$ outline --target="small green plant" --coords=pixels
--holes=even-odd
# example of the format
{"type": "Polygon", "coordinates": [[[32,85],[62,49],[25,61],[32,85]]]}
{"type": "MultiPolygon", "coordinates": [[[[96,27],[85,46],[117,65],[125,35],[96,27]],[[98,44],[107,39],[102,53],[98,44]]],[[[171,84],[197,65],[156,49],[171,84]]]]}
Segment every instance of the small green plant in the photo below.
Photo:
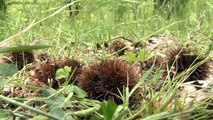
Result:
{"type": "Polygon", "coordinates": [[[136,53],[132,53],[127,51],[125,51],[125,55],[127,58],[128,59],[131,61],[136,62],[144,62],[148,60],[154,56],[154,53],[152,52],[146,52],[145,50],[141,50],[136,53]]]}
{"type": "Polygon", "coordinates": [[[68,83],[69,83],[71,78],[72,78],[74,73],[76,69],[77,68],[73,69],[70,67],[66,66],[63,68],[61,68],[56,71],[56,77],[55,78],[60,81],[59,82],[61,81],[59,80],[65,79],[65,81],[64,85],[68,85],[68,83]]]}
{"type": "Polygon", "coordinates": [[[61,68],[56,71],[56,79],[59,79],[57,80],[64,78],[67,80],[69,78],[71,70],[71,68],[67,66],[63,67],[65,68],[61,68]]]}
{"type": "Polygon", "coordinates": [[[12,75],[16,73],[17,71],[18,73],[18,70],[15,64],[1,63],[0,64],[0,76],[5,77],[11,76],[12,75]]]}
{"type": "Polygon", "coordinates": [[[112,101],[103,101],[101,104],[101,106],[99,110],[98,109],[98,114],[94,114],[91,118],[91,120],[120,120],[122,119],[127,115],[128,111],[128,107],[124,107],[123,105],[117,105],[112,101]]]}

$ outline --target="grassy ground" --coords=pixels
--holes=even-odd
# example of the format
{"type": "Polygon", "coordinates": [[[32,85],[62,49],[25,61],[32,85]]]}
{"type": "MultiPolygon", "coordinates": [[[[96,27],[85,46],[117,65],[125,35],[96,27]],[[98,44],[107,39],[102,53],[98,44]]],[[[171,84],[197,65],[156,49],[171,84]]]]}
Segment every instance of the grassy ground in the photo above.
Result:
{"type": "MultiPolygon", "coordinates": [[[[34,0],[34,2],[27,0],[6,0],[7,8],[6,17],[0,21],[0,40],[4,41],[35,23],[31,28],[19,36],[8,40],[11,46],[23,44],[30,45],[37,43],[41,44],[54,45],[54,47],[42,51],[49,53],[56,58],[67,56],[85,62],[98,60],[94,57],[88,58],[83,58],[78,53],[82,52],[89,46],[93,46],[99,42],[109,40],[115,37],[122,36],[126,37],[135,41],[144,41],[148,38],[154,35],[163,35],[167,36],[172,34],[177,38],[179,43],[184,45],[189,44],[201,50],[206,51],[209,47],[210,41],[213,37],[213,0],[188,0],[185,7],[175,8],[169,19],[162,9],[155,10],[153,1],[149,0],[109,0],[105,1],[95,0],[79,0],[80,7],[77,15],[70,16],[70,10],[65,6],[68,2],[65,0],[34,0]]],[[[134,110],[128,108],[128,99],[124,99],[126,104],[118,106],[111,102],[102,102],[85,99],[78,99],[83,96],[77,94],[66,106],[73,106],[77,108],[75,112],[55,107],[51,108],[48,114],[44,112],[48,105],[60,106],[64,107],[66,102],[73,96],[69,93],[65,93],[64,89],[68,89],[71,85],[65,86],[58,90],[45,89],[46,94],[50,94],[43,98],[33,98],[28,101],[40,101],[46,100],[44,105],[36,109],[31,108],[26,104],[17,103],[17,101],[9,101],[17,105],[33,111],[25,114],[13,111],[12,113],[18,116],[33,117],[36,119],[47,119],[52,117],[52,119],[64,118],[69,119],[78,119],[82,118],[86,115],[90,115],[94,113],[92,119],[102,119],[106,120],[115,119],[135,119],[136,116],[142,119],[181,119],[180,116],[189,115],[188,119],[193,119],[194,116],[198,119],[204,119],[213,114],[213,111],[204,109],[205,103],[199,102],[194,106],[186,110],[184,104],[178,99],[173,99],[178,88],[169,81],[165,87],[166,91],[157,92],[152,89],[149,90],[149,100],[142,100],[142,106],[134,110]],[[48,104],[54,100],[55,104],[48,104]],[[105,111],[114,111],[111,114],[105,111]],[[172,100],[174,107],[170,106],[172,100]],[[197,114],[190,115],[192,112],[197,114]],[[65,95],[59,95],[63,93],[65,95]]],[[[14,80],[23,78],[22,73],[6,79],[14,80]]],[[[72,5],[72,12],[77,13],[75,5],[72,5]]],[[[144,76],[139,83],[144,81],[149,78],[144,76]]],[[[15,82],[16,85],[22,82],[15,82]]],[[[146,73],[148,75],[152,69],[146,73]]],[[[81,90],[79,94],[84,94],[81,90]]],[[[157,77],[158,72],[154,75],[157,77]]],[[[211,51],[210,56],[213,56],[211,51]]],[[[0,116],[5,116],[0,113],[0,116]]],[[[5,115],[8,113],[4,111],[5,115]]],[[[172,45],[168,47],[174,47],[172,45]]]]}

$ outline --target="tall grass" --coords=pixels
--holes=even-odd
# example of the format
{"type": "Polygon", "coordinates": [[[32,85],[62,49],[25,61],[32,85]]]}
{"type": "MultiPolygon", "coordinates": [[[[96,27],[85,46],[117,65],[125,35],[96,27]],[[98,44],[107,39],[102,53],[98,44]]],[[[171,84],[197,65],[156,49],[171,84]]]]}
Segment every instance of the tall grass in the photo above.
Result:
{"type": "Polygon", "coordinates": [[[0,0],[0,18],[3,19],[5,18],[6,6],[6,1],[4,0],[0,0]]]}
{"type": "MultiPolygon", "coordinates": [[[[69,11],[68,9],[64,11],[50,19],[43,22],[39,25],[34,27],[31,31],[22,36],[18,41],[24,40],[29,42],[38,39],[42,38],[41,42],[45,42],[49,43],[49,41],[54,39],[51,44],[65,44],[69,41],[72,41],[78,43],[91,41],[94,42],[101,40],[109,39],[116,36],[121,35],[126,36],[135,40],[142,40],[148,37],[154,33],[156,34],[163,33],[167,33],[170,31],[183,37],[187,35],[191,31],[196,33],[197,25],[202,22],[201,30],[202,34],[208,32],[212,32],[207,29],[212,27],[212,8],[207,4],[212,4],[212,1],[196,0],[188,0],[187,4],[182,7],[174,8],[174,13],[182,11],[181,13],[171,17],[171,19],[167,21],[167,17],[161,15],[161,12],[154,14],[154,2],[141,0],[135,1],[116,1],[110,0],[104,1],[93,0],[95,1],[80,1],[82,6],[79,10],[79,14],[73,17],[69,17],[69,11]],[[170,24],[173,25],[169,27],[164,27],[170,24]],[[177,21],[181,21],[174,25],[177,21]],[[157,30],[162,29],[161,32],[157,30]],[[154,32],[158,31],[158,33],[154,32]]],[[[6,38],[16,33],[22,28],[27,26],[31,21],[35,19],[39,20],[47,16],[52,13],[63,5],[67,3],[66,1],[38,1],[32,4],[20,4],[28,0],[23,0],[18,4],[12,4],[8,6],[8,18],[7,23],[8,27],[5,27],[3,31],[4,36],[0,39],[6,38]]],[[[180,4],[176,5],[176,2],[172,3],[173,7],[177,6],[181,6],[180,4]]]]}

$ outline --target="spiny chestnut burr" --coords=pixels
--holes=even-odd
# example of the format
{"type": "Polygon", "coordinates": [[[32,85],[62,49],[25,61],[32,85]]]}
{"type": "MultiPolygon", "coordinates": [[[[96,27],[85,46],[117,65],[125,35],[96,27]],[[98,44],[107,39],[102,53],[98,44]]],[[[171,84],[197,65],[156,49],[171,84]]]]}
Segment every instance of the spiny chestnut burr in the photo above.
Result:
{"type": "Polygon", "coordinates": [[[59,88],[60,85],[64,83],[66,79],[64,78],[57,80],[55,79],[56,75],[56,71],[59,69],[64,68],[66,66],[71,67],[71,71],[72,70],[68,78],[70,78],[68,85],[74,82],[76,78],[76,77],[80,72],[80,63],[76,60],[68,58],[66,58],[62,60],[52,60],[44,61],[40,63],[36,63],[31,66],[30,74],[31,82],[36,85],[41,86],[50,86],[54,88],[55,89],[59,88]],[[70,76],[73,75],[72,77],[70,76]]]}
{"type": "MultiPolygon", "coordinates": [[[[69,84],[74,83],[72,82],[77,82],[75,81],[77,76],[80,74],[81,70],[81,66],[79,61],[72,59],[68,58],[64,58],[63,60],[58,61],[57,68],[57,69],[64,68],[66,66],[70,67],[72,71],[71,72],[69,76],[70,80],[69,78],[69,84]]],[[[62,85],[65,81],[65,79],[60,79],[62,80],[59,80],[62,85]]]]}
{"type": "Polygon", "coordinates": [[[129,49],[125,43],[122,41],[116,40],[112,42],[109,47],[109,51],[112,53],[115,53],[119,56],[125,55],[124,54],[127,49],[128,51],[129,49]]]}
{"type": "Polygon", "coordinates": [[[56,71],[57,70],[55,66],[56,62],[54,61],[43,61],[45,62],[37,63],[33,64],[30,69],[31,69],[29,73],[30,78],[30,82],[35,85],[40,86],[50,86],[54,88],[58,88],[58,83],[55,79],[55,75],[56,71]]]}
{"type": "Polygon", "coordinates": [[[14,52],[8,53],[3,56],[5,56],[2,61],[2,62],[7,63],[9,63],[16,64],[18,69],[20,70],[27,64],[34,62],[35,59],[32,51],[23,51],[19,52],[14,52]]]}
{"type": "Polygon", "coordinates": [[[140,78],[140,69],[136,66],[130,64],[126,61],[121,59],[115,59],[111,60],[104,60],[99,63],[94,63],[86,67],[82,71],[78,78],[78,86],[87,92],[90,99],[96,99],[101,101],[104,100],[114,100],[117,104],[121,104],[122,102],[123,101],[121,100],[119,90],[122,94],[124,89],[128,86],[130,91],[134,86],[135,86],[140,78]]]}
{"type": "Polygon", "coordinates": [[[154,56],[146,61],[141,63],[141,65],[142,69],[147,70],[151,68],[153,64],[156,68],[159,68],[160,66],[160,68],[165,66],[166,63],[164,58],[163,57],[158,55],[159,56],[154,56]]]}
{"type": "MultiPolygon", "coordinates": [[[[191,48],[192,47],[178,47],[178,48],[170,50],[167,54],[167,60],[169,68],[173,68],[173,73],[171,73],[171,77],[180,73],[186,70],[196,64],[206,59],[206,57],[200,56],[196,54],[195,55],[196,50],[191,48]]],[[[208,76],[210,73],[210,66],[208,61],[199,66],[193,71],[192,72],[185,81],[201,80],[205,80],[208,76]]]]}

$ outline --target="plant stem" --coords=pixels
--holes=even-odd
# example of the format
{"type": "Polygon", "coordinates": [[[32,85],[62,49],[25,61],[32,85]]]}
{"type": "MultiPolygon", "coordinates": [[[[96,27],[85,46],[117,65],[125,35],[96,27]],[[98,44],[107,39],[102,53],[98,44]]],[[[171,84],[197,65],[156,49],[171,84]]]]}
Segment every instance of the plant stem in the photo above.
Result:
{"type": "Polygon", "coordinates": [[[60,118],[55,117],[49,114],[34,108],[27,105],[21,103],[10,98],[5,97],[1,95],[0,96],[1,101],[2,100],[16,105],[22,107],[31,111],[39,114],[47,117],[55,120],[60,120],[60,118]]]}

